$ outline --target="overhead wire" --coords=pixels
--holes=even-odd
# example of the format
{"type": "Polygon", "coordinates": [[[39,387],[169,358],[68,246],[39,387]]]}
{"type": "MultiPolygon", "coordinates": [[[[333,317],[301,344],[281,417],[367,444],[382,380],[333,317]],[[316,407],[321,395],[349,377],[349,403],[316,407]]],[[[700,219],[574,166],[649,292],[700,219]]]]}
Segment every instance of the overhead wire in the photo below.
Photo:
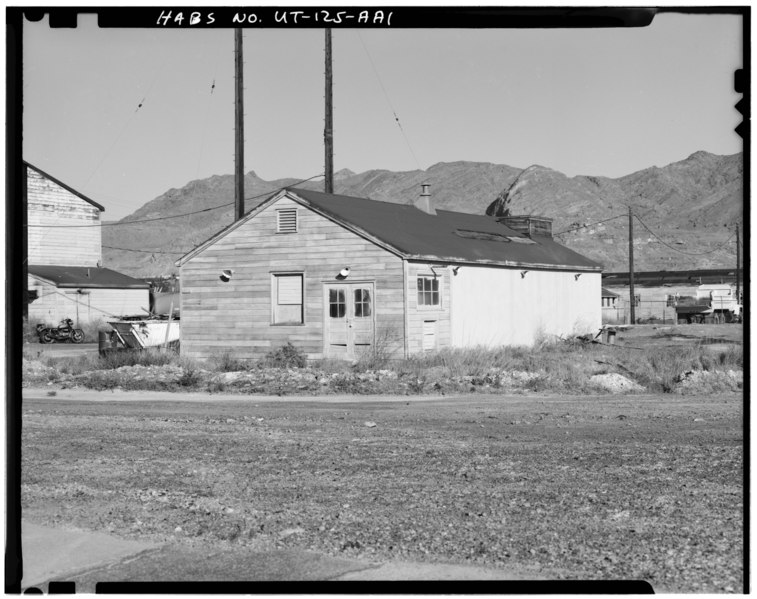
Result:
{"type": "MultiPolygon", "coordinates": [[[[206,212],[233,205],[235,202],[227,202],[227,203],[191,212],[148,219],[144,219],[132,221],[104,223],[81,225],[28,225],[28,227],[43,228],[83,228],[107,226],[116,226],[138,224],[184,217],[192,215],[206,212]]],[[[308,178],[300,180],[290,185],[270,190],[254,196],[244,198],[245,201],[264,197],[290,187],[298,185],[323,176],[323,172],[308,178]]]]}
{"type": "Polygon", "coordinates": [[[82,187],[86,188],[109,155],[120,140],[124,133],[147,100],[152,90],[166,66],[169,58],[166,56],[162,64],[157,70],[142,99],[138,104],[135,110],[131,113],[129,117],[106,152],[102,153],[99,161],[82,187]]]}
{"type": "Polygon", "coordinates": [[[619,218],[627,216],[628,215],[620,214],[622,215],[617,215],[604,220],[575,227],[571,227],[563,231],[557,232],[552,235],[561,235],[566,233],[575,231],[579,230],[583,228],[587,228],[601,224],[619,218]]]}
{"type": "MultiPolygon", "coordinates": [[[[206,143],[207,127],[210,110],[216,84],[216,80],[221,53],[220,50],[223,45],[219,44],[217,46],[215,59],[213,64],[212,73],[213,78],[210,88],[210,92],[206,101],[204,117],[196,170],[196,178],[199,179],[202,160],[206,143]]],[[[192,232],[193,230],[193,222],[190,217],[189,227],[192,232]]]]}
{"type": "Polygon", "coordinates": [[[102,245],[103,248],[125,251],[144,253],[153,254],[171,254],[182,255],[186,253],[191,250],[177,251],[151,250],[124,248],[105,245],[102,245]]]}
{"type": "Polygon", "coordinates": [[[376,66],[366,45],[359,32],[360,31],[355,30],[356,34],[362,45],[376,76],[385,98],[393,114],[395,120],[414,160],[419,170],[423,170],[421,167],[419,162],[401,123],[396,111],[393,106],[376,66]]]}
{"type": "Polygon", "coordinates": [[[634,215],[641,225],[662,244],[670,249],[682,254],[693,256],[698,256],[710,254],[716,252],[730,242],[736,234],[734,233],[724,242],[714,249],[704,252],[697,253],[687,252],[674,247],[666,242],[650,229],[639,216],[634,214],[634,215]]]}

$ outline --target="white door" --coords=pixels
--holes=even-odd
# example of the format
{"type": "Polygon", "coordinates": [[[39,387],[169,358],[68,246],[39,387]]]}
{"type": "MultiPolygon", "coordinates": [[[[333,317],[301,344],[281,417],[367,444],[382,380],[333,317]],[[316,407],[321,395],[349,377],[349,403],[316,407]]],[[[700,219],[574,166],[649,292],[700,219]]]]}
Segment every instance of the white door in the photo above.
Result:
{"type": "Polygon", "coordinates": [[[359,357],[362,351],[369,349],[374,344],[374,288],[372,283],[353,283],[349,284],[327,284],[324,288],[325,318],[325,329],[324,340],[326,357],[351,360],[359,357]]]}

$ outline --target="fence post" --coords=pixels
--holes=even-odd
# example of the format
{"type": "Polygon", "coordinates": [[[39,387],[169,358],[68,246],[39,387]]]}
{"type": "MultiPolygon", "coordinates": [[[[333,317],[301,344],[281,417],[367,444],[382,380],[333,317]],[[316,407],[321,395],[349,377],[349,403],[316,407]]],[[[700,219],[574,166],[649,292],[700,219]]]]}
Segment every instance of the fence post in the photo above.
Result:
{"type": "Polygon", "coordinates": [[[173,310],[174,305],[172,300],[170,304],[168,324],[167,324],[165,340],[164,339],[163,352],[167,351],[168,345],[169,335],[171,327],[172,320],[173,310]]]}

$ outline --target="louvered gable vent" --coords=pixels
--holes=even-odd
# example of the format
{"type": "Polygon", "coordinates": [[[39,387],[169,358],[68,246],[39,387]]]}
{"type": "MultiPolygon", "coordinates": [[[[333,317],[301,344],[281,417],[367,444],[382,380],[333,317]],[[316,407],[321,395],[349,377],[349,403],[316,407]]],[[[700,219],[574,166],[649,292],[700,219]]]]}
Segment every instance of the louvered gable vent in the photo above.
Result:
{"type": "Polygon", "coordinates": [[[277,233],[293,233],[297,232],[297,211],[296,207],[291,209],[285,209],[277,210],[277,233]]]}

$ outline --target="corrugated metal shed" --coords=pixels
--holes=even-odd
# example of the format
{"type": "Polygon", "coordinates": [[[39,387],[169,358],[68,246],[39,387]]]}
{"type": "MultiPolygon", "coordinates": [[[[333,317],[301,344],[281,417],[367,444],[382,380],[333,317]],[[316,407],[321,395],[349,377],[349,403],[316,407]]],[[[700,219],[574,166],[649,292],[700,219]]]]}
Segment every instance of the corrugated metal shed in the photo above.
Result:
{"type": "Polygon", "coordinates": [[[29,265],[28,274],[51,283],[60,288],[90,288],[113,289],[149,289],[149,284],[143,281],[106,268],[45,265],[29,265]]]}

